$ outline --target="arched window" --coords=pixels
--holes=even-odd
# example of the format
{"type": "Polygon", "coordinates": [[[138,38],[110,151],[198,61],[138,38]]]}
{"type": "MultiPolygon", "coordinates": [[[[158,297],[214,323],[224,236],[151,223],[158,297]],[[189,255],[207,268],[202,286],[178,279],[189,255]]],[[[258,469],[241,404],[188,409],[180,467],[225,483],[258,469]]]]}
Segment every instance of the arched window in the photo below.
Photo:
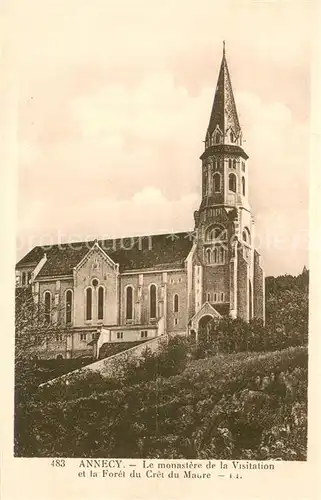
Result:
{"type": "Polygon", "coordinates": [[[219,263],[224,263],[224,248],[222,247],[220,247],[219,252],[219,263]]]}
{"type": "Polygon", "coordinates": [[[220,174],[216,172],[213,176],[213,182],[214,192],[220,192],[221,182],[221,178],[220,174]]]}
{"type": "Polygon", "coordinates": [[[213,252],[213,257],[214,264],[223,264],[224,262],[224,248],[221,246],[215,246],[213,252]]]}
{"type": "Polygon", "coordinates": [[[236,159],[233,159],[233,169],[236,169],[236,159]]]}
{"type": "Polygon", "coordinates": [[[231,170],[232,167],[232,159],[229,159],[228,161],[228,165],[231,170]]]}
{"type": "Polygon", "coordinates": [[[206,251],[206,258],[207,264],[211,264],[211,251],[212,250],[208,249],[206,251]]]}
{"type": "Polygon", "coordinates": [[[204,187],[204,196],[208,195],[207,194],[207,183],[208,185],[207,179],[208,181],[207,176],[207,172],[205,169],[203,177],[204,187]]]}
{"type": "Polygon", "coordinates": [[[44,309],[45,321],[48,325],[50,323],[51,319],[51,293],[48,291],[46,291],[44,295],[44,309]]]}
{"type": "Polygon", "coordinates": [[[249,229],[246,227],[245,227],[242,233],[242,235],[243,241],[244,241],[249,244],[251,243],[251,238],[249,229]]]}
{"type": "Polygon", "coordinates": [[[86,291],[86,320],[91,320],[92,318],[92,288],[88,288],[86,291]]]}
{"type": "Polygon", "coordinates": [[[154,319],[155,317],[156,319],[156,303],[157,305],[156,298],[157,289],[156,291],[156,285],[152,284],[150,287],[150,318],[154,319]]]}
{"type": "Polygon", "coordinates": [[[98,289],[98,320],[103,320],[104,314],[104,289],[101,285],[98,289]]]}
{"type": "Polygon", "coordinates": [[[231,173],[229,176],[229,190],[233,192],[236,192],[236,178],[235,174],[231,173]]]}
{"type": "Polygon", "coordinates": [[[245,177],[242,177],[242,193],[244,197],[246,192],[245,189],[245,177]]]}
{"type": "Polygon", "coordinates": [[[21,282],[23,287],[26,283],[26,273],[24,272],[22,272],[22,277],[21,282]]]}
{"type": "Polygon", "coordinates": [[[66,324],[70,324],[72,321],[72,292],[71,290],[67,290],[66,292],[65,301],[65,314],[66,324]]]}
{"type": "Polygon", "coordinates": [[[223,226],[219,225],[215,225],[217,226],[211,226],[206,230],[205,239],[206,241],[225,240],[227,236],[226,234],[226,230],[223,226]]]}
{"type": "Polygon", "coordinates": [[[128,320],[132,320],[133,318],[133,290],[132,286],[128,286],[126,289],[126,319],[128,320]]]}
{"type": "Polygon", "coordinates": [[[230,142],[234,142],[234,137],[233,132],[230,132],[230,142]]]}
{"type": "Polygon", "coordinates": [[[174,297],[174,312],[177,313],[179,309],[179,299],[178,294],[175,294],[174,297]]]}
{"type": "Polygon", "coordinates": [[[215,134],[215,142],[216,144],[220,143],[220,133],[217,131],[215,134]]]}

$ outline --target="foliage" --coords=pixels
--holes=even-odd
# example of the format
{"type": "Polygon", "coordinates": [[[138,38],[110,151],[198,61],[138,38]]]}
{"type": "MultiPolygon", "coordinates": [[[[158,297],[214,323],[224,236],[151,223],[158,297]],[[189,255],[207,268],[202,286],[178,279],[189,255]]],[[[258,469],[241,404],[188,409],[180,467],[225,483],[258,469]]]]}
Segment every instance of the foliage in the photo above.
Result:
{"type": "Polygon", "coordinates": [[[239,319],[233,319],[226,317],[219,321],[214,320],[207,325],[199,333],[199,340],[196,352],[196,357],[202,358],[219,353],[228,353],[244,351],[273,351],[279,349],[284,349],[291,346],[307,345],[308,341],[308,284],[309,276],[307,271],[297,277],[289,276],[270,277],[266,279],[266,323],[264,327],[262,320],[253,319],[248,323],[239,319]]]}
{"type": "Polygon", "coordinates": [[[98,374],[83,375],[67,386],[61,383],[53,387],[45,387],[26,401],[24,413],[20,422],[15,454],[21,456],[30,456],[186,458],[203,459],[207,458],[260,459],[275,457],[292,460],[304,460],[306,456],[306,420],[307,350],[303,346],[272,353],[241,353],[220,355],[202,360],[191,361],[182,372],[166,377],[153,373],[153,377],[134,384],[128,380],[116,381],[103,380],[98,374]]]}

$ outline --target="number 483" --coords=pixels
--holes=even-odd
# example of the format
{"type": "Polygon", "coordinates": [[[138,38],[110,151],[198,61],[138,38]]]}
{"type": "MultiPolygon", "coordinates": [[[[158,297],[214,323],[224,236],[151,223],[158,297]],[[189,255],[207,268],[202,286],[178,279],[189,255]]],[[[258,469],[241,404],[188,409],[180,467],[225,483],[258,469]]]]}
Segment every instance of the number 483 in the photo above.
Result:
{"type": "Polygon", "coordinates": [[[51,466],[56,467],[65,467],[66,464],[64,459],[53,459],[51,462],[51,466]]]}

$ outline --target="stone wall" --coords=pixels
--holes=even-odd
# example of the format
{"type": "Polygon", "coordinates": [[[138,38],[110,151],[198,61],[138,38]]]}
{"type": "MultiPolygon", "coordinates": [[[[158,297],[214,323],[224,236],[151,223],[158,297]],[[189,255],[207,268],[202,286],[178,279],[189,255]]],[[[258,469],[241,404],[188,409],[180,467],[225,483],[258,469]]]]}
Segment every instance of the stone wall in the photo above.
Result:
{"type": "Polygon", "coordinates": [[[248,302],[249,292],[249,267],[248,263],[243,256],[242,251],[238,251],[238,262],[237,285],[237,316],[241,318],[246,321],[250,320],[249,319],[249,306],[248,302]]]}
{"type": "Polygon", "coordinates": [[[95,362],[77,370],[71,372],[62,376],[40,385],[40,386],[51,385],[58,381],[68,381],[78,374],[80,375],[85,373],[85,371],[100,373],[103,377],[112,377],[121,376],[122,372],[122,364],[129,360],[139,360],[144,352],[147,348],[151,350],[151,352],[156,352],[165,341],[166,343],[169,337],[167,335],[163,335],[150,340],[127,350],[114,355],[110,357],[95,362]]]}
{"type": "Polygon", "coordinates": [[[264,272],[261,263],[261,258],[259,253],[255,249],[254,254],[254,264],[253,295],[253,299],[254,317],[260,319],[265,320],[265,293],[264,272]]]}

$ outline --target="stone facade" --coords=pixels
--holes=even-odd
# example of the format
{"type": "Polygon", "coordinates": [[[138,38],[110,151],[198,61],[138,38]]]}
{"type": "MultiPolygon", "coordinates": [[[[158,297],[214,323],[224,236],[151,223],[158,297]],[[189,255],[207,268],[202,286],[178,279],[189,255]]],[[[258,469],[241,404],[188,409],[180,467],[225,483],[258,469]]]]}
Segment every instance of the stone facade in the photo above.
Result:
{"type": "Polygon", "coordinates": [[[16,266],[16,286],[31,287],[35,303],[41,305],[50,321],[64,330],[51,341],[47,342],[40,353],[42,357],[72,357],[86,355],[97,357],[103,342],[126,342],[150,339],[165,334],[185,334],[198,329],[199,322],[204,316],[219,317],[226,315],[242,318],[247,321],[255,317],[264,320],[264,273],[260,255],[254,247],[255,227],[249,201],[248,185],[249,173],[248,157],[243,147],[242,131],[238,119],[226,58],[224,53],[223,56],[213,106],[205,138],[205,149],[201,157],[202,197],[199,209],[194,214],[195,224],[193,232],[99,241],[57,245],[45,249],[36,246],[16,266]]]}

